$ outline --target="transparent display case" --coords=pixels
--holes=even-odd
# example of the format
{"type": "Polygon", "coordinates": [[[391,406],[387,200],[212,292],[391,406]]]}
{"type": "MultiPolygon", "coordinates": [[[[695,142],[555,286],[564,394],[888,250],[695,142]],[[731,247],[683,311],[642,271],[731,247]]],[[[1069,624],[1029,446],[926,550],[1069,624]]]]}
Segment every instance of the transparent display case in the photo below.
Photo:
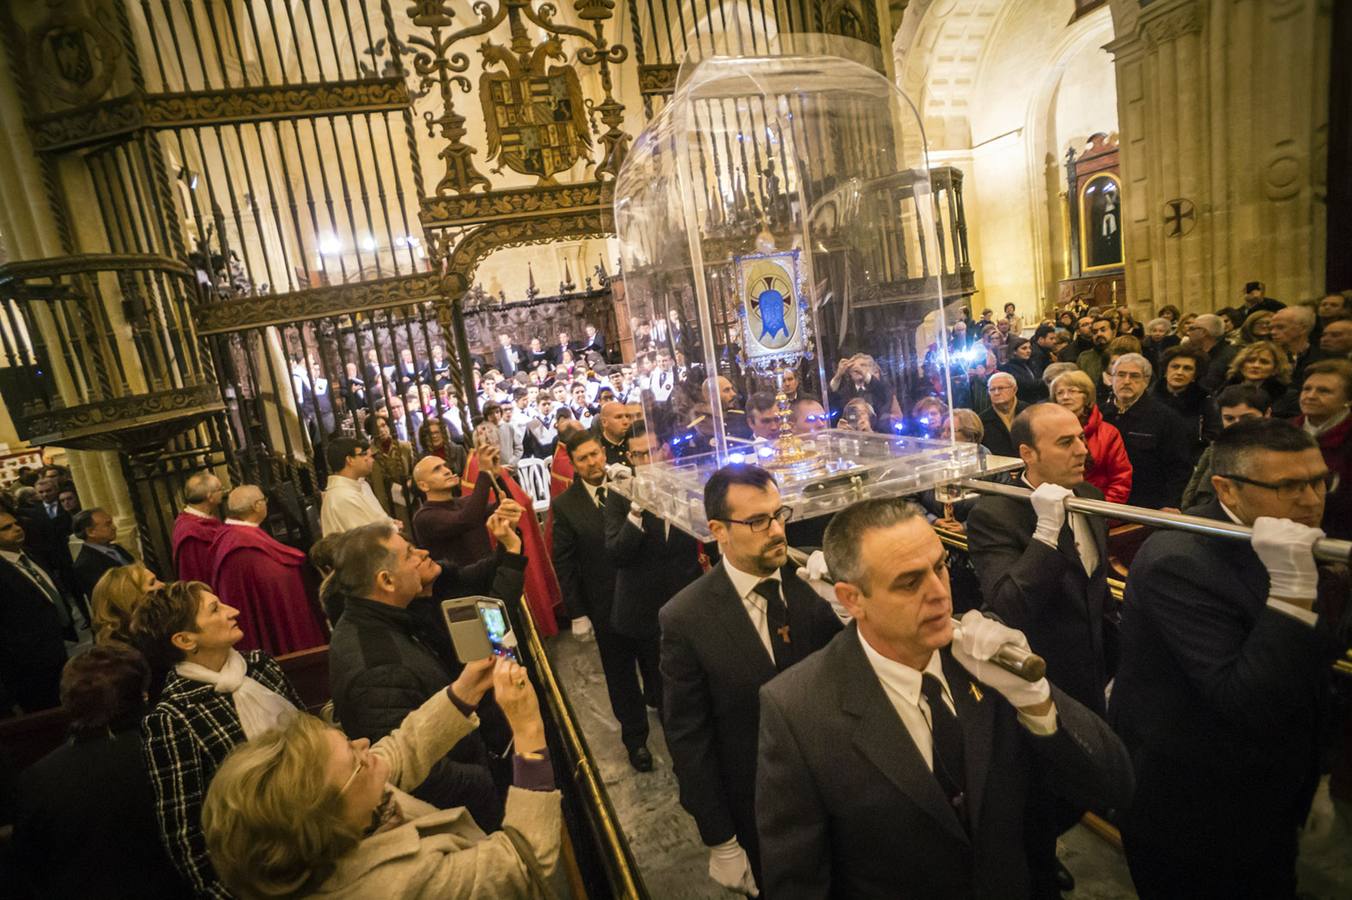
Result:
{"type": "Polygon", "coordinates": [[[943,236],[935,225],[942,202],[927,169],[922,129],[913,106],[854,43],[836,37],[781,35],[762,56],[710,52],[683,62],[673,96],[635,143],[616,181],[615,213],[645,424],[662,442],[658,458],[640,470],[630,489],[636,501],[696,536],[708,537],[702,506],[703,483],[714,470],[727,462],[754,461],[774,471],[796,519],[829,513],[863,496],[902,495],[998,467],[978,445],[958,443],[943,411],[951,407],[946,341],[927,342],[944,332],[943,236]],[[934,415],[905,415],[926,395],[939,399],[934,415]]]}

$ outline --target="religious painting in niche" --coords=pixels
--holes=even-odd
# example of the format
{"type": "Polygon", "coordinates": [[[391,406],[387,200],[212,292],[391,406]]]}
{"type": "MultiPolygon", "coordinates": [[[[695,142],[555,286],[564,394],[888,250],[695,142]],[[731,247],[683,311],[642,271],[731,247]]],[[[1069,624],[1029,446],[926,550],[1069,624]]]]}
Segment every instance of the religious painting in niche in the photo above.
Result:
{"type": "Polygon", "coordinates": [[[1123,266],[1122,235],[1122,216],[1120,186],[1117,178],[1110,174],[1102,173],[1090,177],[1081,184],[1079,203],[1080,238],[1084,271],[1123,266]]]}

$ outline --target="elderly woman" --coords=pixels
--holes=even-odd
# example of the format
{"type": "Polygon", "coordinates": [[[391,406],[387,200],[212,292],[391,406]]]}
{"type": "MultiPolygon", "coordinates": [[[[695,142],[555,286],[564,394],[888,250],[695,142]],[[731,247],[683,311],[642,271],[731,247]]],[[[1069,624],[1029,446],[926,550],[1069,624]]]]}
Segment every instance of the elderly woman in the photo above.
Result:
{"type": "Polygon", "coordinates": [[[1177,335],[1171,333],[1172,324],[1170,320],[1161,316],[1151,320],[1146,324],[1144,335],[1141,341],[1141,352],[1158,372],[1160,368],[1160,358],[1165,352],[1181,343],[1181,338],[1177,335]]]}
{"type": "Polygon", "coordinates": [[[536,699],[524,669],[506,659],[471,662],[447,690],[440,691],[405,717],[399,728],[372,746],[367,740],[348,741],[340,731],[309,715],[295,715],[282,727],[233,750],[209,789],[202,823],[211,857],[228,888],[242,899],[320,894],[340,898],[458,897],[534,898],[557,860],[562,824],[560,794],[556,791],[536,699]],[[441,811],[405,793],[418,785],[431,766],[479,724],[473,710],[491,685],[514,736],[513,785],[509,792],[503,830],[486,836],[463,808],[441,811]]]}
{"type": "Polygon", "coordinates": [[[238,611],[221,601],[204,583],[176,582],[147,596],[133,613],[131,631],[134,642],[153,667],[171,668],[157,703],[142,723],[142,740],[155,792],[161,840],[182,877],[198,897],[229,897],[209,862],[201,827],[201,806],[209,783],[230,749],[275,727],[304,706],[277,663],[259,650],[242,655],[233,648],[244,635],[236,623],[238,611]]]}
{"type": "Polygon", "coordinates": [[[1285,352],[1272,342],[1264,339],[1242,347],[1231,362],[1227,370],[1227,384],[1247,383],[1262,388],[1275,404],[1286,392],[1292,376],[1292,366],[1285,352]]]}
{"type": "Polygon", "coordinates": [[[134,610],[148,594],[164,586],[153,572],[138,562],[108,570],[99,579],[91,592],[91,614],[95,643],[104,644],[114,641],[124,643],[131,643],[131,621],[134,610]]]}
{"type": "Polygon", "coordinates": [[[70,739],[20,775],[16,792],[12,856],[25,891],[13,884],[14,896],[65,898],[121,898],[143,900],[183,897],[188,891],[165,854],[158,835],[154,797],[138,730],[151,673],[141,654],[121,643],[93,646],[65,663],[60,682],[61,705],[69,720],[70,739]]]}
{"type": "Polygon", "coordinates": [[[1100,490],[1108,502],[1125,503],[1131,492],[1133,473],[1121,434],[1115,426],[1104,421],[1095,400],[1096,392],[1095,386],[1087,374],[1079,370],[1062,373],[1052,384],[1052,395],[1055,402],[1075,414],[1084,428],[1090,460],[1086,468],[1085,480],[1100,490]]]}

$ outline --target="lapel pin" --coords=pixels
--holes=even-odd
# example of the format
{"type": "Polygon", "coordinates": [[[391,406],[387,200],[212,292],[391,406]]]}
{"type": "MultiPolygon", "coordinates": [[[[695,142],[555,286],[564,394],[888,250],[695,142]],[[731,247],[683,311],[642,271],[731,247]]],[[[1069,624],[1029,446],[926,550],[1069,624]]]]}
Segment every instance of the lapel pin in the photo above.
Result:
{"type": "Polygon", "coordinates": [[[974,700],[979,703],[983,698],[983,694],[975,682],[969,682],[969,690],[974,700]]]}

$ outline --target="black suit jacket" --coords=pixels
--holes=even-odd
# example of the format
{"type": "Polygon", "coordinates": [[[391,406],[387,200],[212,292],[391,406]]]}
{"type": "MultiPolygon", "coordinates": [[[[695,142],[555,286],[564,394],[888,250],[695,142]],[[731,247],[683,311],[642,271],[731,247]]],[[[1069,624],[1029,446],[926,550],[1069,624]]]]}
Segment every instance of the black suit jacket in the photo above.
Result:
{"type": "MultiPolygon", "coordinates": [[[[1316,628],[1267,606],[1269,575],[1249,544],[1162,529],[1149,537],[1133,560],[1122,612],[1122,661],[1111,698],[1110,719],[1132,754],[1140,787],[1123,829],[1125,837],[1148,832],[1152,843],[1167,843],[1180,855],[1194,854],[1213,870],[1241,871],[1269,857],[1268,847],[1294,843],[1296,830],[1305,819],[1318,776],[1317,749],[1328,666],[1341,650],[1326,616],[1316,628]]],[[[1217,500],[1188,512],[1228,522],[1217,500]]]]}
{"type": "MultiPolygon", "coordinates": [[[[1114,626],[1104,624],[1105,617],[1115,613],[1106,582],[1107,561],[1106,520],[1098,516],[1087,516],[1100,560],[1092,576],[1087,575],[1078,553],[1069,521],[1062,528],[1056,550],[1032,538],[1038,517],[1027,500],[988,494],[977,500],[966,522],[969,552],[980,580],[984,606],[1011,626],[1024,632],[1032,648],[1047,660],[1049,680],[1100,716],[1105,713],[1104,689],[1113,667],[1109,646],[1115,649],[1114,626]]],[[[1075,496],[1102,501],[1103,493],[1086,482],[1075,487],[1075,496]]]]}
{"type": "MultiPolygon", "coordinates": [[[[709,845],[725,842],[736,833],[744,848],[753,853],[755,837],[754,799],[760,688],[778,674],[722,563],[680,592],[660,611],[664,730],[680,791],[681,804],[696,821],[703,841],[709,845]]],[[[842,628],[830,606],[795,575],[793,565],[780,570],[794,664],[826,645],[842,628]]]]}
{"type": "Polygon", "coordinates": [[[58,684],[61,670],[66,660],[61,614],[44,593],[15,565],[0,558],[0,651],[0,680],[26,712],[54,706],[59,703],[58,684]]]}
{"type": "Polygon", "coordinates": [[[1125,804],[1133,791],[1130,764],[1122,744],[1104,722],[1053,685],[1058,730],[1046,738],[1033,735],[1018,722],[1015,710],[992,688],[980,688],[946,650],[941,651],[944,671],[962,723],[971,827],[969,837],[920,754],[864,654],[856,626],[852,624],[821,651],[762,688],[756,802],[765,893],[769,898],[882,898],[1023,897],[1029,894],[1029,871],[1023,841],[1028,802],[1044,790],[1082,807],[1107,808],[1125,804]]]}
{"type": "Polygon", "coordinates": [[[516,354],[517,362],[513,364],[505,348],[499,346],[495,348],[494,353],[495,367],[505,376],[510,377],[527,365],[527,357],[525,349],[517,344],[512,347],[516,354]]]}
{"type": "Polygon", "coordinates": [[[87,542],[82,548],[74,564],[74,573],[76,590],[85,597],[91,597],[94,586],[105,572],[123,565],[128,565],[136,561],[132,555],[118,544],[109,545],[122,557],[122,562],[116,562],[108,554],[90,547],[87,542]]]}
{"type": "MultiPolygon", "coordinates": [[[[981,444],[997,455],[1018,458],[1019,454],[1011,439],[1009,431],[992,406],[979,414],[984,428],[984,434],[981,444]]],[[[1021,400],[1016,402],[1015,411],[1015,417],[1029,405],[1021,400]]]]}
{"type": "Polygon", "coordinates": [[[632,638],[655,639],[659,634],[658,611],[665,603],[702,574],[696,540],[673,526],[669,530],[663,521],[646,511],[642,515],[643,526],[640,530],[627,520],[630,504],[628,499],[612,489],[608,494],[605,516],[606,551],[615,571],[615,590],[611,613],[611,626],[615,631],[632,638]]]}
{"type": "Polygon", "coordinates": [[[603,511],[595,504],[582,481],[575,478],[572,485],[552,501],[553,528],[552,533],[554,565],[561,589],[566,610],[571,618],[588,617],[596,629],[603,631],[611,629],[611,616],[615,587],[615,570],[606,551],[605,517],[603,511]]]}

